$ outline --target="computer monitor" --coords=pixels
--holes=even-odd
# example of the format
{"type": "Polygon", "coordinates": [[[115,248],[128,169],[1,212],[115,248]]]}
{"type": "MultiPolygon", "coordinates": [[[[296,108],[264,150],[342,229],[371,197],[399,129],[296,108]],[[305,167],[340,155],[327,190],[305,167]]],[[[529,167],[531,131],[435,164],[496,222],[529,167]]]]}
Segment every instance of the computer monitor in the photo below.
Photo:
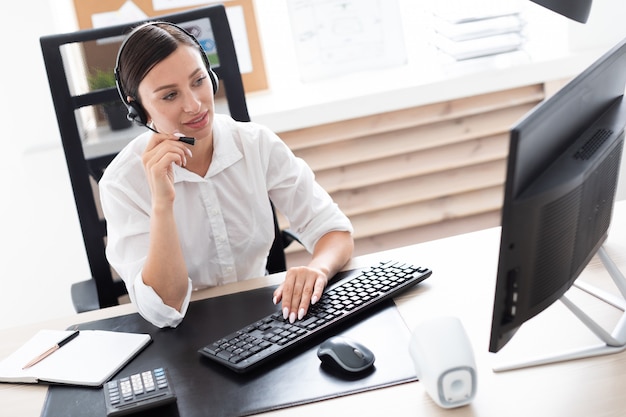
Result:
{"type": "MultiPolygon", "coordinates": [[[[524,323],[544,310],[559,299],[578,315],[577,308],[573,308],[565,295],[596,252],[605,255],[601,247],[608,235],[617,186],[626,122],[626,105],[623,98],[626,81],[626,39],[613,48],[552,96],[541,102],[511,129],[501,224],[501,236],[489,350],[497,353],[524,323]]],[[[608,351],[626,346],[625,329],[618,329],[611,335],[601,334],[608,351]]],[[[508,369],[574,358],[568,354],[503,367],[508,369]]],[[[626,283],[623,276],[612,277],[625,282],[616,284],[626,292],[626,283]]]]}

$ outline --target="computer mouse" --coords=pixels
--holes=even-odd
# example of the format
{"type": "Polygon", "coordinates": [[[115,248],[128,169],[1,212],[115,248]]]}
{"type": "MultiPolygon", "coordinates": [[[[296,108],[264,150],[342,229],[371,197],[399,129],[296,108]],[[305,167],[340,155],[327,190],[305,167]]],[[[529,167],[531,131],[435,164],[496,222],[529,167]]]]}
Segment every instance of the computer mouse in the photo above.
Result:
{"type": "Polygon", "coordinates": [[[349,373],[359,373],[364,371],[373,366],[375,359],[374,353],[368,348],[362,344],[349,338],[341,336],[333,336],[322,343],[317,350],[317,354],[323,365],[349,373]]]}

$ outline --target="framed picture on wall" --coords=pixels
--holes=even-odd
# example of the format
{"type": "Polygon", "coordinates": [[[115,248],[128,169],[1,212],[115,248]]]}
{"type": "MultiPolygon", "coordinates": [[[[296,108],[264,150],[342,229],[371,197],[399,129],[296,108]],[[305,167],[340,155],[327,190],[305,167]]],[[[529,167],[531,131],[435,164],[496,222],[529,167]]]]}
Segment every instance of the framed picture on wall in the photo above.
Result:
{"type": "MultiPolygon", "coordinates": [[[[245,91],[247,92],[257,91],[267,89],[267,80],[254,9],[253,0],[230,0],[226,2],[190,0],[74,0],[74,6],[78,23],[80,29],[85,29],[130,22],[214,4],[221,3],[225,5],[237,53],[245,91]]],[[[120,38],[109,45],[99,45],[85,49],[85,62],[88,68],[105,68],[113,63],[121,40],[120,38]]],[[[187,25],[186,29],[196,36],[206,51],[212,65],[219,65],[210,27],[205,21],[196,25],[187,25]]]]}

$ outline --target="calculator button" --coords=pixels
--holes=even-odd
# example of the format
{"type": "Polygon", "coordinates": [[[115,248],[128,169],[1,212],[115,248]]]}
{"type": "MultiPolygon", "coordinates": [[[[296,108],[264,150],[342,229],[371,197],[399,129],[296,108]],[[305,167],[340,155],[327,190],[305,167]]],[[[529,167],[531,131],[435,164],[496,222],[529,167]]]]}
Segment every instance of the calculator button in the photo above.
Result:
{"type": "Polygon", "coordinates": [[[143,394],[144,390],[143,389],[143,385],[142,381],[141,376],[140,374],[135,374],[131,376],[131,380],[133,391],[135,395],[143,394]]]}
{"type": "Polygon", "coordinates": [[[124,378],[120,380],[120,387],[122,396],[126,399],[130,399],[133,395],[131,383],[129,378],[124,378]]]}
{"type": "Polygon", "coordinates": [[[155,386],[154,379],[151,372],[147,371],[141,374],[142,376],[144,387],[146,392],[150,392],[155,390],[155,386]]]}
{"type": "Polygon", "coordinates": [[[160,370],[155,370],[154,375],[155,375],[156,383],[158,388],[161,389],[167,388],[168,384],[167,385],[167,380],[164,372],[163,369],[158,369],[160,370]]]}
{"type": "Polygon", "coordinates": [[[119,404],[120,402],[120,396],[119,389],[117,383],[117,381],[112,381],[108,386],[109,398],[112,404],[119,404]]]}

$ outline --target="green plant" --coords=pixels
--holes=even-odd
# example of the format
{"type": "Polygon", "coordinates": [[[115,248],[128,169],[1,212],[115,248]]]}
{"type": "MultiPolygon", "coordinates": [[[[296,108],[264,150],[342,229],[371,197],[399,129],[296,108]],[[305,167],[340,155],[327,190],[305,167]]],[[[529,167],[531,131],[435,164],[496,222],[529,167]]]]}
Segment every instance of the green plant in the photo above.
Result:
{"type": "Polygon", "coordinates": [[[106,88],[115,87],[115,76],[113,70],[107,70],[97,69],[88,75],[88,80],[89,88],[93,91],[106,88]]]}
{"type": "MultiPolygon", "coordinates": [[[[112,130],[118,130],[127,128],[131,126],[131,122],[127,117],[127,107],[119,100],[115,100],[110,102],[102,103],[99,112],[102,111],[100,114],[108,120],[109,125],[112,130]]],[[[114,87],[116,86],[114,71],[110,70],[106,70],[96,69],[88,75],[88,84],[91,91],[94,91],[114,87]]]]}

